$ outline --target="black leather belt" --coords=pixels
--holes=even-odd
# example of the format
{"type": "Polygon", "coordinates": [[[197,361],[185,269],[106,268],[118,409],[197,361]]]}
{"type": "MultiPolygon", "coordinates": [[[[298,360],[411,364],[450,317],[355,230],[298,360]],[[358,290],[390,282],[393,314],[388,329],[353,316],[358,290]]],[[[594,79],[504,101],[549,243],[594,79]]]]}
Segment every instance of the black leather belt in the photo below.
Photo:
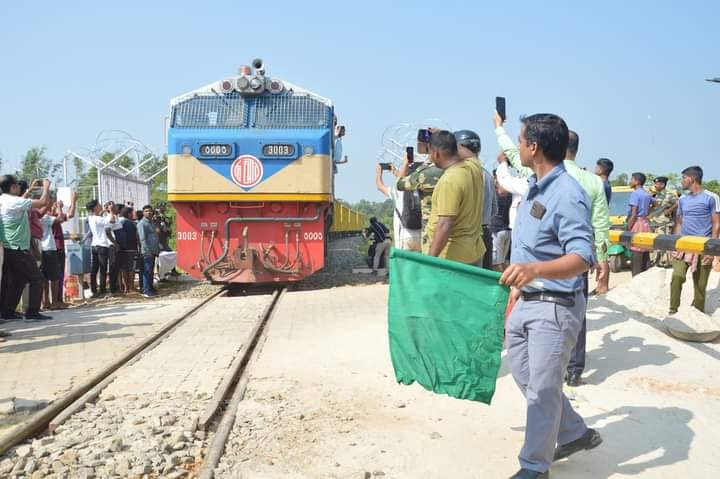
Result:
{"type": "Polygon", "coordinates": [[[522,292],[522,298],[526,301],[534,301],[549,302],[568,307],[573,307],[575,304],[575,293],[544,291],[538,292],[522,292]]]}

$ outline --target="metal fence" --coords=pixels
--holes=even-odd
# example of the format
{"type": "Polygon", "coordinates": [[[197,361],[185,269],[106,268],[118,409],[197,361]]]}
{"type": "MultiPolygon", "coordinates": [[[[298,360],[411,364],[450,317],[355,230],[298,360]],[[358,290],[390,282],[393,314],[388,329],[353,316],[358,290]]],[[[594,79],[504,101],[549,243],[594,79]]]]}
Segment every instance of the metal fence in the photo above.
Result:
{"type": "Polygon", "coordinates": [[[110,201],[121,204],[131,201],[135,205],[136,209],[142,208],[143,205],[150,204],[151,194],[151,187],[150,182],[113,173],[107,170],[100,170],[98,173],[98,199],[103,203],[110,201]]]}

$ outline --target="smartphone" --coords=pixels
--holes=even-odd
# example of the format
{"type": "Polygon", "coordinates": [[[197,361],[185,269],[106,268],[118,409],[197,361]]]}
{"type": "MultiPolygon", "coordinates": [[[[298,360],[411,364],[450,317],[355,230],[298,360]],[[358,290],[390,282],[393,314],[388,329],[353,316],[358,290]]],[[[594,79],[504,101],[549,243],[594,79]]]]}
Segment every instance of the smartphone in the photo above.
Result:
{"type": "Polygon", "coordinates": [[[381,162],[381,163],[378,164],[381,166],[381,170],[390,171],[392,170],[392,164],[388,162],[386,163],[381,162]]]}
{"type": "Polygon", "coordinates": [[[409,164],[410,163],[414,162],[414,148],[412,147],[406,147],[406,155],[408,159],[409,164]]]}
{"type": "Polygon", "coordinates": [[[506,121],[506,101],[505,97],[496,97],[496,110],[503,121],[503,122],[506,121]]]}
{"type": "Polygon", "coordinates": [[[431,136],[431,132],[427,129],[419,129],[418,131],[417,140],[418,142],[427,143],[430,141],[431,136]]]}
{"type": "Polygon", "coordinates": [[[430,131],[426,129],[419,129],[417,137],[417,152],[421,154],[428,154],[429,150],[429,143],[431,135],[430,131]]]}

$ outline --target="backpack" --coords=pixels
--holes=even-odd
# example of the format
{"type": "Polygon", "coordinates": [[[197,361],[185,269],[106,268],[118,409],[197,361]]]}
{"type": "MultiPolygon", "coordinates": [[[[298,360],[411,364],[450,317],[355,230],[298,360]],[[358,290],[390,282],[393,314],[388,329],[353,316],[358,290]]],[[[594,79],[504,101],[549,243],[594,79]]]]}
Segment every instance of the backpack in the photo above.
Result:
{"type": "Polygon", "coordinates": [[[403,208],[402,215],[395,207],[395,210],[399,217],[403,227],[408,230],[422,230],[422,219],[421,202],[418,192],[407,191],[403,193],[403,208]]]}

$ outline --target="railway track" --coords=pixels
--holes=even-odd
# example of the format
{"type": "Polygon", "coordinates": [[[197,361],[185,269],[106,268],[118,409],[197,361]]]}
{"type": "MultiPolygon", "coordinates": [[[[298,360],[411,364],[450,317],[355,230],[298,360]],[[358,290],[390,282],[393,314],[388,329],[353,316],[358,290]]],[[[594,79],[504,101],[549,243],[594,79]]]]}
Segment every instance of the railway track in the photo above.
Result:
{"type": "Polygon", "coordinates": [[[264,328],[284,290],[275,289],[259,294],[246,294],[241,298],[226,290],[220,290],[183,315],[168,322],[157,332],[83,384],[38,413],[22,426],[0,439],[0,471],[8,469],[12,460],[12,469],[5,472],[8,477],[82,477],[210,477],[221,455],[247,382],[246,372],[257,344],[262,340],[264,328]]]}

